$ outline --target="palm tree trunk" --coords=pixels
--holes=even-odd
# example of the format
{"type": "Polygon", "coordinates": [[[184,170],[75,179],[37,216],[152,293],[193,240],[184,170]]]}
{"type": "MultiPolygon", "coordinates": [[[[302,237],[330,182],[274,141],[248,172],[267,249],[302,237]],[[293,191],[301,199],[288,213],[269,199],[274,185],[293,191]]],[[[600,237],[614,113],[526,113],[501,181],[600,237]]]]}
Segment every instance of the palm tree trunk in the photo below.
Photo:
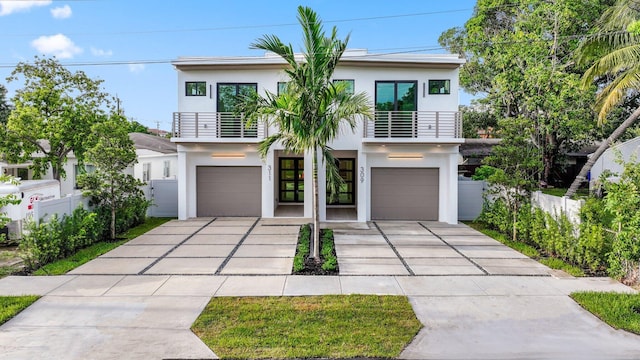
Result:
{"type": "Polygon", "coordinates": [[[320,233],[319,224],[319,209],[318,182],[318,172],[317,149],[315,146],[312,151],[313,161],[313,208],[313,239],[312,256],[316,261],[320,260],[319,256],[320,246],[319,242],[320,238],[319,233],[320,233]]]}
{"type": "Polygon", "coordinates": [[[604,153],[607,148],[635,122],[640,115],[640,107],[638,107],[622,124],[615,129],[607,139],[603,141],[596,151],[590,157],[572,183],[564,196],[570,197],[574,195],[580,185],[586,180],[586,176],[600,156],[604,153]]]}

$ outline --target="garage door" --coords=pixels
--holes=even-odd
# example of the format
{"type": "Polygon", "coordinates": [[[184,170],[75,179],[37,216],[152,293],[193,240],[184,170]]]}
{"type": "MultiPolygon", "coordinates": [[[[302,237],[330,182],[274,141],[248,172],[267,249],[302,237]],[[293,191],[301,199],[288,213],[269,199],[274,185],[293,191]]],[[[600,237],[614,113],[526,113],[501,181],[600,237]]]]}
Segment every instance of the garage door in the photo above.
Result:
{"type": "Polygon", "coordinates": [[[439,186],[439,170],[430,168],[371,168],[371,215],[373,220],[438,220],[439,186]]]}
{"type": "Polygon", "coordinates": [[[196,170],[197,194],[197,216],[261,216],[261,167],[222,167],[218,166],[212,167],[198,166],[196,170]]]}

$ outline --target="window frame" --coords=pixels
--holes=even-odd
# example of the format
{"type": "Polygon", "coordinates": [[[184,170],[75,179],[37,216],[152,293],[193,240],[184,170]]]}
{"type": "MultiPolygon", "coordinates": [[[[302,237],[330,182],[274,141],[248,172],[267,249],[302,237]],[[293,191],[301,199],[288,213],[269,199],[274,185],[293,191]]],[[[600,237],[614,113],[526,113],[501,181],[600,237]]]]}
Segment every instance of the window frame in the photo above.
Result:
{"type": "Polygon", "coordinates": [[[335,84],[339,82],[344,82],[352,84],[347,89],[348,94],[351,95],[355,94],[355,79],[333,79],[333,83],[335,84]]]}
{"type": "Polygon", "coordinates": [[[449,79],[429,79],[428,82],[428,94],[431,95],[450,95],[451,93],[451,80],[449,79]],[[437,92],[432,92],[432,88],[437,90],[435,91],[437,92]],[[441,82],[441,85],[437,84],[441,82]],[[442,93],[441,90],[445,90],[442,93]]]}
{"type": "Polygon", "coordinates": [[[206,81],[186,81],[185,84],[185,96],[207,96],[206,85],[206,81]],[[203,86],[202,87],[202,93],[199,93],[199,85],[203,86]],[[193,90],[196,90],[196,93],[193,93],[193,90]],[[191,92],[188,90],[192,90],[191,92]]]}

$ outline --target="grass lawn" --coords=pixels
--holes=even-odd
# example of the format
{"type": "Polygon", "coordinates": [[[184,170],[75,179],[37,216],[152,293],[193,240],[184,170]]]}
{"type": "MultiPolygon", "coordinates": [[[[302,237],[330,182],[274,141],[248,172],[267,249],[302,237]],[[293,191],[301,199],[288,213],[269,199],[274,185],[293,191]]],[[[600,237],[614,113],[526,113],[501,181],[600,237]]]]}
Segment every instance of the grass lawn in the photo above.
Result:
{"type": "Polygon", "coordinates": [[[556,258],[544,257],[536,248],[518,241],[514,241],[503,234],[495,230],[486,228],[484,224],[480,222],[463,222],[467,225],[482,233],[527,256],[549,267],[549,268],[561,270],[573,276],[580,277],[584,277],[585,275],[584,271],[578,267],[567,263],[560,259],[556,258]]]}
{"type": "Polygon", "coordinates": [[[39,299],[39,296],[31,295],[26,296],[0,296],[0,326],[15,316],[20,312],[29,306],[34,302],[39,299]]]}
{"type": "Polygon", "coordinates": [[[74,254],[68,257],[51,263],[44,266],[33,272],[33,275],[62,275],[74,269],[123,244],[172,219],[173,218],[147,218],[145,223],[130,229],[125,233],[121,235],[123,239],[115,242],[99,242],[79,250],[74,254]]]}
{"type": "Polygon", "coordinates": [[[262,358],[329,358],[333,359],[363,357],[396,358],[422,327],[415,315],[406,297],[398,296],[354,295],[333,295],[329,296],[290,297],[225,297],[213,298],[192,326],[193,332],[221,358],[247,359],[262,358]]]}
{"type": "Polygon", "coordinates": [[[622,329],[640,335],[640,294],[615,293],[609,292],[577,292],[570,295],[574,300],[584,308],[611,326],[616,329],[622,329]]]}

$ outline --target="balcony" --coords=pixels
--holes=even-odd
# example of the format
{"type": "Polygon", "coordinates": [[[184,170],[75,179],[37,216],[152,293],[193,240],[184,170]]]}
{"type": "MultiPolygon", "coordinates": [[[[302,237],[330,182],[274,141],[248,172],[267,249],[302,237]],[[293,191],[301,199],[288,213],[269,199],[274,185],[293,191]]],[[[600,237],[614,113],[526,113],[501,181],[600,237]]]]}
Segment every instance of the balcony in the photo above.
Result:
{"type": "MultiPolygon", "coordinates": [[[[413,142],[438,142],[462,138],[462,117],[460,112],[448,111],[376,111],[373,119],[365,122],[363,129],[363,140],[370,142],[385,142],[389,140],[413,142]]],[[[242,117],[232,113],[199,112],[175,112],[173,116],[172,132],[174,137],[191,141],[246,142],[257,142],[268,136],[268,129],[265,123],[255,124],[247,128],[242,117]]]]}
{"type": "Polygon", "coordinates": [[[199,139],[207,141],[214,139],[225,141],[236,139],[243,139],[256,141],[268,137],[266,124],[257,124],[247,127],[242,115],[239,116],[233,113],[199,112],[177,112],[173,114],[172,130],[174,138],[193,139],[199,139]]]}
{"type": "Polygon", "coordinates": [[[462,117],[460,112],[446,111],[376,111],[373,119],[366,122],[363,135],[365,139],[414,139],[418,141],[428,141],[436,139],[457,139],[462,138],[462,117]]]}

